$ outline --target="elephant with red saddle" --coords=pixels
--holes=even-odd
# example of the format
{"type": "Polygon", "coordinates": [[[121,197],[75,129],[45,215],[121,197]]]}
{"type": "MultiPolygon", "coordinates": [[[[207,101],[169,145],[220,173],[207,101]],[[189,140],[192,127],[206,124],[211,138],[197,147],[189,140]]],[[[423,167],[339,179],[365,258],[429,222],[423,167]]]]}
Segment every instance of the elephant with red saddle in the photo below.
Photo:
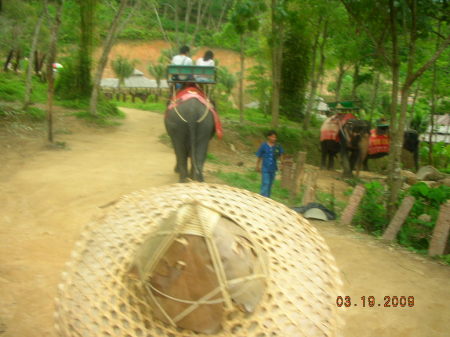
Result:
{"type": "MultiPolygon", "coordinates": [[[[369,141],[369,147],[368,154],[364,162],[364,170],[369,170],[368,165],[368,159],[375,159],[383,157],[389,154],[390,146],[389,127],[386,123],[381,125],[378,125],[376,129],[371,130],[369,141]]],[[[417,172],[419,165],[418,161],[419,159],[419,133],[415,130],[408,130],[404,132],[403,149],[413,154],[414,164],[417,172]]]]}
{"type": "Polygon", "coordinates": [[[222,132],[220,121],[218,116],[212,104],[201,90],[195,86],[191,86],[181,90],[172,101],[166,112],[165,119],[165,124],[166,130],[170,137],[172,142],[176,157],[176,165],[175,170],[179,175],[179,182],[187,182],[189,178],[200,182],[204,181],[203,172],[203,168],[207,153],[209,142],[215,132],[220,139],[222,132]],[[188,172],[188,158],[191,158],[191,166],[190,175],[188,172]]]}
{"type": "Polygon", "coordinates": [[[359,120],[353,115],[348,113],[345,114],[339,113],[325,120],[321,128],[321,145],[322,155],[321,168],[334,169],[334,158],[339,152],[344,177],[352,177],[352,172],[356,167],[356,172],[357,176],[367,155],[368,147],[369,143],[370,125],[369,121],[359,120]]]}

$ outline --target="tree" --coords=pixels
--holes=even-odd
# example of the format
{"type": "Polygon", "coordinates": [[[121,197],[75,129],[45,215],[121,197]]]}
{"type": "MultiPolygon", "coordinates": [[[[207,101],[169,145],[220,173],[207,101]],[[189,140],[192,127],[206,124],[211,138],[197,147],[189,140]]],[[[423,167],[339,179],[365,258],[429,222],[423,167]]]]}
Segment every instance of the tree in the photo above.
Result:
{"type": "Polygon", "coordinates": [[[160,91],[160,87],[161,81],[164,77],[166,72],[166,68],[165,64],[160,62],[161,63],[156,64],[150,63],[149,67],[148,68],[149,73],[155,78],[157,85],[158,92],[156,96],[156,100],[157,102],[159,97],[160,91]]]}
{"type": "Polygon", "coordinates": [[[389,196],[388,201],[388,212],[391,218],[393,216],[401,184],[401,150],[403,146],[403,133],[406,121],[409,91],[412,85],[425,71],[431,67],[447,47],[450,42],[450,35],[448,31],[442,35],[442,42],[439,48],[427,60],[423,61],[421,66],[416,67],[416,51],[418,38],[425,38],[427,32],[432,32],[428,23],[437,17],[443,16],[447,9],[445,2],[407,0],[400,1],[388,0],[376,2],[368,1],[355,2],[347,0],[341,0],[350,14],[371,39],[380,59],[390,66],[392,86],[391,93],[391,115],[390,126],[392,138],[391,147],[389,156],[388,173],[389,196]],[[406,72],[402,83],[400,75],[400,69],[403,55],[405,55],[406,72]],[[398,109],[398,97],[400,93],[401,99],[400,109],[398,109]]]}
{"type": "Polygon", "coordinates": [[[235,30],[240,35],[240,62],[239,85],[239,99],[240,121],[243,124],[244,116],[244,83],[243,85],[245,74],[245,35],[250,32],[256,31],[259,27],[259,14],[266,9],[263,0],[243,0],[235,3],[231,12],[230,20],[235,30]]]}
{"type": "Polygon", "coordinates": [[[35,61],[36,48],[43,20],[44,20],[44,15],[47,10],[47,0],[44,0],[42,7],[41,13],[36,23],[31,46],[29,54],[28,63],[27,73],[25,87],[25,92],[23,106],[24,111],[31,103],[32,81],[32,72],[35,61]]]}
{"type": "MultiPolygon", "coordinates": [[[[123,14],[128,4],[128,0],[121,0],[113,20],[110,26],[106,37],[104,41],[102,53],[97,65],[97,68],[95,74],[90,102],[90,114],[94,116],[97,115],[97,106],[101,80],[104,69],[108,61],[109,54],[112,48],[114,42],[119,31],[120,31],[121,25],[120,25],[123,14]]],[[[131,16],[132,11],[126,20],[124,20],[122,26],[126,23],[127,19],[131,16]]]]}
{"type": "Polygon", "coordinates": [[[308,70],[310,63],[310,41],[306,29],[302,15],[297,11],[290,10],[286,21],[285,36],[285,41],[283,49],[281,73],[280,102],[280,112],[281,114],[297,121],[301,119],[305,101],[305,93],[308,82],[308,70]]]}
{"type": "Polygon", "coordinates": [[[61,20],[62,12],[64,4],[64,0],[56,0],[56,12],[54,22],[51,33],[51,40],[50,45],[49,56],[47,60],[47,79],[48,83],[47,98],[48,111],[47,109],[48,133],[48,138],[49,142],[53,143],[53,109],[54,87],[54,79],[53,66],[52,66],[55,61],[57,52],[57,46],[59,29],[61,24],[61,20]]]}
{"type": "Polygon", "coordinates": [[[78,58],[78,69],[76,82],[77,84],[78,94],[82,97],[88,97],[91,95],[92,83],[91,78],[92,56],[94,26],[94,19],[97,2],[97,0],[79,0],[80,8],[80,40],[78,58]]]}

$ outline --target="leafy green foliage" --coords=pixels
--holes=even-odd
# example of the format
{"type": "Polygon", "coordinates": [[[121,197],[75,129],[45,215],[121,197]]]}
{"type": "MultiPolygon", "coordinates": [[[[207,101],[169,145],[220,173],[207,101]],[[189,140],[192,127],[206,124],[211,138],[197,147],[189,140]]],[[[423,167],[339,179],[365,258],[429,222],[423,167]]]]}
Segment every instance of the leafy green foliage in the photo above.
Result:
{"type": "Polygon", "coordinates": [[[127,59],[119,55],[111,63],[113,71],[119,80],[119,87],[124,84],[125,79],[129,77],[133,74],[135,65],[137,63],[134,61],[130,61],[127,59]]]}
{"type": "Polygon", "coordinates": [[[239,35],[252,31],[256,31],[259,27],[259,19],[258,14],[265,10],[266,8],[264,1],[258,0],[243,0],[235,2],[234,6],[230,15],[230,21],[239,35]]]}
{"type": "Polygon", "coordinates": [[[148,68],[149,73],[155,78],[157,85],[158,89],[160,87],[161,79],[163,79],[165,75],[166,71],[166,66],[162,63],[155,64],[151,63],[150,64],[148,68]]]}
{"type": "Polygon", "coordinates": [[[450,197],[450,187],[445,186],[443,185],[436,188],[431,188],[423,182],[419,182],[411,187],[407,192],[408,195],[414,196],[416,200],[406,221],[398,235],[398,240],[400,244],[410,247],[420,252],[426,252],[439,212],[440,205],[447,201],[450,197]]]}
{"type": "Polygon", "coordinates": [[[386,225],[387,213],[384,201],[385,195],[384,187],[380,182],[375,181],[364,184],[366,191],[358,210],[353,220],[353,224],[358,228],[362,229],[367,232],[377,236],[381,235],[386,225]]]}
{"type": "Polygon", "coordinates": [[[305,102],[305,94],[308,82],[308,70],[310,67],[310,42],[299,14],[295,12],[291,12],[289,17],[283,51],[283,59],[281,71],[280,109],[280,113],[292,120],[300,121],[303,118],[302,113],[305,102]]]}

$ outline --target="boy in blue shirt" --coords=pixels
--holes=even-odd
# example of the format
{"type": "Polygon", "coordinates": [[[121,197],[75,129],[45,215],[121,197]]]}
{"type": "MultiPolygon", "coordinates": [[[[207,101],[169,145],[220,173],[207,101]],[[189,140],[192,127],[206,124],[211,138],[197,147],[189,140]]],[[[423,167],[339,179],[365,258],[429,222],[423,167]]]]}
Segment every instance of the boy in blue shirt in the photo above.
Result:
{"type": "Polygon", "coordinates": [[[277,169],[277,159],[282,156],[284,152],[283,148],[279,145],[276,144],[277,138],[277,134],[275,130],[271,130],[266,133],[267,142],[262,143],[256,154],[257,157],[256,170],[257,171],[262,173],[262,181],[260,194],[267,197],[270,197],[273,183],[277,169]]]}

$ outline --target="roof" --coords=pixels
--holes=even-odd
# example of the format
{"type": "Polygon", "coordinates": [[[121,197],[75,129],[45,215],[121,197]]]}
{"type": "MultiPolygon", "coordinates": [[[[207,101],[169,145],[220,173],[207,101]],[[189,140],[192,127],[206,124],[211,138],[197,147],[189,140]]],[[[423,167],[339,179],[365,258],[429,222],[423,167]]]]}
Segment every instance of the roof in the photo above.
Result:
{"type": "Polygon", "coordinates": [[[332,109],[360,109],[360,102],[358,101],[342,101],[338,102],[329,102],[327,103],[331,110],[332,109]]]}
{"type": "MultiPolygon", "coordinates": [[[[157,88],[156,80],[145,77],[143,72],[142,72],[137,69],[135,69],[133,73],[130,77],[126,78],[124,82],[123,88],[157,88]]],[[[118,88],[119,80],[116,78],[105,78],[101,80],[101,87],[108,88],[118,88]]],[[[160,88],[168,88],[167,81],[162,79],[160,82],[160,88]]]]}

